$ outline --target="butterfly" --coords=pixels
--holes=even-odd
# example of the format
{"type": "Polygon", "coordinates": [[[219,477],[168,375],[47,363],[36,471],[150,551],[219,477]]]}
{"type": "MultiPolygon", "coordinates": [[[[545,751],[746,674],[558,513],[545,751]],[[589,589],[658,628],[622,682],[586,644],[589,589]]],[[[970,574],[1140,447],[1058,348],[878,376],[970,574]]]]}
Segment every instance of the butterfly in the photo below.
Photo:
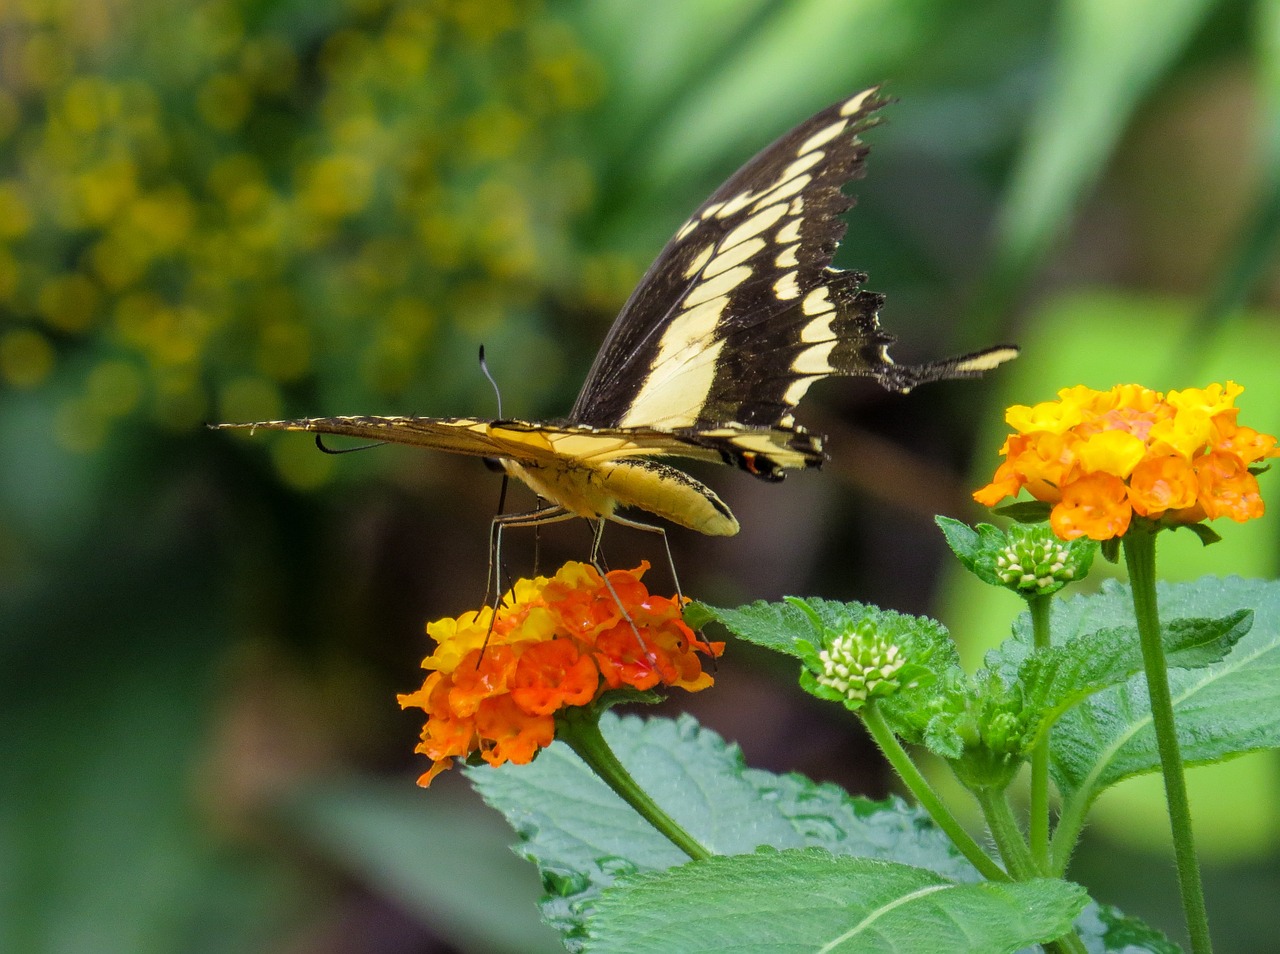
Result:
{"type": "Polygon", "coordinates": [[[548,422],[405,416],[351,416],[212,425],[219,428],[263,428],[361,437],[487,458],[532,489],[542,504],[530,513],[501,515],[499,525],[538,524],[577,517],[656,529],[623,516],[621,510],[639,510],[708,535],[733,535],[740,525],[719,496],[701,482],[658,458],[689,458],[733,465],[767,481],[781,480],[787,469],[815,467],[824,462],[823,438],[799,426],[792,412],[812,384],[828,376],[870,376],[888,390],[904,393],[922,382],[976,376],[1018,355],[1017,347],[1000,346],[932,363],[898,366],[887,354],[892,339],[877,323],[883,296],[863,289],[864,274],[830,267],[846,226],[840,216],[854,204],[841,187],[863,174],[867,149],[859,135],[879,121],[876,113],[887,103],[876,86],[822,110],[775,141],[738,170],[682,225],[657,257],[616,318],[566,419],[548,422]]]}

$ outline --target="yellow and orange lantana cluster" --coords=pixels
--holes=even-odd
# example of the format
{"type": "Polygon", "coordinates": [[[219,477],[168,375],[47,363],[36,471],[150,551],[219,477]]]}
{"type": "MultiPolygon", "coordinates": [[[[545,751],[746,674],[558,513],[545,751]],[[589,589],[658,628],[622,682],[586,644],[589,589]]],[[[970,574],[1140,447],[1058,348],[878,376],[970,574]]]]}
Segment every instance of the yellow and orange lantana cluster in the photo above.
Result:
{"type": "Polygon", "coordinates": [[[605,690],[626,686],[645,691],[661,684],[697,691],[713,684],[697,653],[720,656],[724,644],[702,641],[683,621],[679,599],[652,595],[640,580],[648,565],[607,573],[607,581],[589,564],[569,562],[551,578],[520,579],[495,613],[489,607],[429,623],[426,630],[438,646],[421,664],[430,672],[420,690],[398,697],[402,707],[421,707],[428,715],[417,750],[434,762],[418,781],[425,786],[456,759],[478,752],[490,764],[527,763],[554,739],[554,714],[565,707],[589,705],[605,690]]]}
{"type": "Polygon", "coordinates": [[[1006,420],[1016,432],[1008,436],[1001,451],[1004,457],[991,483],[974,493],[976,501],[990,507],[1025,488],[1035,499],[1053,504],[1049,522],[1061,539],[1089,538],[1103,540],[1123,536],[1135,516],[1168,525],[1188,524],[1225,516],[1241,522],[1263,515],[1264,505],[1251,466],[1279,454],[1276,438],[1238,424],[1235,400],[1244,389],[1231,382],[1161,394],[1137,385],[1120,385],[1103,392],[1080,386],[1060,390],[1059,400],[1008,408],[1006,420]]]}

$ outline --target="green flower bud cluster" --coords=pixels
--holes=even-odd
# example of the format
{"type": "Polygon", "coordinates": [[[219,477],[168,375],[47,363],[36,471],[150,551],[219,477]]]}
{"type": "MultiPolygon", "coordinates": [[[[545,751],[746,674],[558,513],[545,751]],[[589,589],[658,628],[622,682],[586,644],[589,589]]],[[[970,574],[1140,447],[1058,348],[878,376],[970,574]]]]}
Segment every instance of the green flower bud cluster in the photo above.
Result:
{"type": "Polygon", "coordinates": [[[905,661],[900,648],[881,637],[874,622],[868,619],[859,623],[847,632],[837,635],[831,643],[817,654],[820,671],[813,676],[818,684],[833,690],[850,700],[865,701],[870,698],[890,695],[901,687],[900,675],[905,661]]]}
{"type": "Polygon", "coordinates": [[[1075,567],[1069,563],[1071,554],[1068,546],[1055,538],[1044,535],[1036,535],[1011,540],[1008,546],[995,556],[995,571],[1000,580],[1012,588],[1025,591],[1047,589],[1071,580],[1075,575],[1075,567]]]}

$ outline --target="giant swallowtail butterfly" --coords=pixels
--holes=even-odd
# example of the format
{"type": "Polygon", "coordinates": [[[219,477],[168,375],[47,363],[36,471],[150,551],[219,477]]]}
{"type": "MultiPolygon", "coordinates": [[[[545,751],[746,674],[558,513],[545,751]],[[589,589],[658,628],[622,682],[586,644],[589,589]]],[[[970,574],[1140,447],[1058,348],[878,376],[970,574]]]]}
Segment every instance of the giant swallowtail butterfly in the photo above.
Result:
{"type": "Polygon", "coordinates": [[[721,498],[700,482],[655,458],[688,458],[728,463],[766,480],[781,480],[786,469],[818,466],[824,460],[823,439],[795,423],[792,411],[813,383],[830,375],[867,376],[902,394],[924,381],[975,376],[1016,356],[1017,348],[1003,346],[928,364],[897,365],[886,352],[893,338],[879,329],[877,313],[884,297],[861,288],[865,275],[830,267],[846,225],[839,217],[854,204],[841,187],[862,174],[867,148],[859,138],[886,102],[874,87],[817,113],[766,148],[729,179],[681,226],[640,282],[610,329],[567,419],[551,422],[405,416],[354,416],[215,425],[356,436],[494,459],[547,503],[535,512],[498,518],[504,523],[542,523],[576,516],[633,524],[617,511],[632,507],[706,534],[733,535],[740,526],[721,498]]]}

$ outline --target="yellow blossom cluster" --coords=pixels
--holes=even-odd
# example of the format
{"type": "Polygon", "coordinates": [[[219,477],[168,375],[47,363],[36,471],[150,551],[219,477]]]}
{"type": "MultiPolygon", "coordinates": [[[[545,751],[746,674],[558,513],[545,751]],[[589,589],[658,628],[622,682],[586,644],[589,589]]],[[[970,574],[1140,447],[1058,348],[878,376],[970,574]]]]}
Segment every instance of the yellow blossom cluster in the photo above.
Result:
{"type": "Polygon", "coordinates": [[[1244,388],[1231,382],[1162,393],[1136,385],[1120,385],[1103,392],[1080,386],[1060,390],[1058,400],[1009,408],[1005,419],[1013,429],[1001,451],[1005,458],[989,484],[973,494],[977,502],[990,506],[1025,489],[1036,499],[1053,505],[1049,519],[1056,534],[1063,539],[1086,537],[1101,540],[1122,536],[1136,517],[1168,525],[1188,524],[1225,516],[1241,522],[1263,515],[1264,506],[1252,467],[1280,454],[1275,437],[1238,424],[1235,401],[1244,388]]]}
{"type": "Polygon", "coordinates": [[[265,16],[252,0],[203,0],[181,4],[26,1],[0,7],[0,386],[33,389],[57,380],[56,436],[65,447],[88,451],[101,446],[113,422],[137,417],[180,431],[214,418],[252,419],[286,414],[292,388],[368,408],[400,400],[424,375],[447,381],[460,363],[438,346],[445,324],[456,323],[470,336],[545,297],[545,276],[587,273],[547,260],[571,254],[558,236],[591,199],[586,165],[566,159],[556,139],[557,124],[595,102],[601,74],[568,27],[554,21],[536,0],[354,0],[265,16]]]}

